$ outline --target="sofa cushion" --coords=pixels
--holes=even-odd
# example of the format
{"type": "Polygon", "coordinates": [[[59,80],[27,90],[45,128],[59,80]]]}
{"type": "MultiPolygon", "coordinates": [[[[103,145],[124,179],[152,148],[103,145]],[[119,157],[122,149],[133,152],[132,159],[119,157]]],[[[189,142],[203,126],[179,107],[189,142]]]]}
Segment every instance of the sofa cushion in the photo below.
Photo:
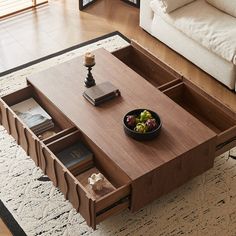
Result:
{"type": "Polygon", "coordinates": [[[222,11],[223,11],[228,14],[232,16],[236,17],[236,1],[234,0],[206,0],[208,3],[222,11]]]}
{"type": "Polygon", "coordinates": [[[211,51],[215,53],[223,58],[228,61],[233,62],[236,66],[236,22],[235,18],[231,16],[220,11],[203,0],[199,0],[191,3],[174,11],[169,14],[165,14],[161,9],[157,9],[153,8],[156,12],[159,15],[168,23],[175,27],[186,35],[211,51]]]}
{"type": "Polygon", "coordinates": [[[185,5],[194,1],[195,0],[153,0],[152,2],[151,0],[151,4],[150,2],[152,8],[160,7],[163,11],[163,12],[168,13],[169,13],[185,5]]]}
{"type": "MultiPolygon", "coordinates": [[[[236,89],[235,85],[236,81],[236,66],[230,62],[225,60],[201,45],[196,41],[191,39],[176,28],[169,24],[165,21],[159,15],[155,14],[152,25],[152,35],[157,38],[164,43],[177,52],[182,55],[189,60],[215,78],[224,84],[231,89],[236,89]]],[[[185,71],[189,75],[194,76],[193,71],[189,74],[185,71]]]]}

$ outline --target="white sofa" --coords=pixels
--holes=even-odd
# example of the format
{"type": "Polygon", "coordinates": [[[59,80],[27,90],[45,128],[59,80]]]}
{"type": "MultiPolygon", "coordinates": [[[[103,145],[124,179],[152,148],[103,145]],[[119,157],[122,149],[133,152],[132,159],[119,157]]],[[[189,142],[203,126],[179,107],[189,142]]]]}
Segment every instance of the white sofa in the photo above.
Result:
{"type": "Polygon", "coordinates": [[[204,0],[197,0],[180,7],[169,13],[165,13],[161,7],[152,5],[154,0],[142,0],[140,8],[140,26],[152,35],[179,53],[229,88],[236,91],[236,18],[221,11],[211,5],[204,0]]]}

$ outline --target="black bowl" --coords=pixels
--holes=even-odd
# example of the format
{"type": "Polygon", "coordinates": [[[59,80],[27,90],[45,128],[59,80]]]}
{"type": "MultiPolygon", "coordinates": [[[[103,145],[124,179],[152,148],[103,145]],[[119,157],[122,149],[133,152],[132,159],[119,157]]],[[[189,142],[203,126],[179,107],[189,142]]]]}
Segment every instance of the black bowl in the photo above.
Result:
{"type": "Polygon", "coordinates": [[[156,137],[160,132],[162,124],[161,120],[158,114],[148,109],[136,109],[129,112],[124,116],[123,121],[123,125],[125,133],[131,137],[137,140],[143,141],[144,140],[150,140],[156,137]],[[156,121],[158,125],[154,130],[146,132],[147,133],[140,133],[135,131],[127,125],[126,118],[129,115],[133,115],[138,116],[138,115],[145,110],[149,111],[152,115],[152,116],[156,121]]]}

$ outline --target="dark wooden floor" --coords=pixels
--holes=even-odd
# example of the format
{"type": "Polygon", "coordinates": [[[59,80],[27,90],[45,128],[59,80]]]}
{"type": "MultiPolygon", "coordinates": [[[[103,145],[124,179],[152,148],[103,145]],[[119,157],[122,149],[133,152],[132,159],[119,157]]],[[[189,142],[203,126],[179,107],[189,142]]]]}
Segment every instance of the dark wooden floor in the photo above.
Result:
{"type": "Polygon", "coordinates": [[[0,236],[12,236],[12,235],[10,231],[4,223],[0,217],[0,236]]]}

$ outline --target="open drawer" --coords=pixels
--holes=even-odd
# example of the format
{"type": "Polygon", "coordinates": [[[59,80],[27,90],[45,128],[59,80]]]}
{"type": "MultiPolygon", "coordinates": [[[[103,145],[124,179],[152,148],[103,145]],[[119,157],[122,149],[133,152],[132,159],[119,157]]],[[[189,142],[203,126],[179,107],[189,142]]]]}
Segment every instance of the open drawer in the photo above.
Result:
{"type": "Polygon", "coordinates": [[[57,139],[46,145],[44,143],[40,148],[40,157],[43,171],[53,181],[54,185],[58,187],[69,201],[71,202],[73,206],[84,218],[89,226],[95,228],[98,223],[109,217],[122,211],[130,206],[130,179],[113,163],[107,158],[108,157],[78,130],[57,139]],[[65,158],[63,162],[58,154],[76,144],[79,142],[85,144],[93,154],[92,163],[81,166],[77,166],[77,169],[71,169],[66,167],[65,158]],[[105,186],[101,191],[92,190],[92,187],[88,183],[88,178],[94,173],[102,173],[105,178],[105,186]]]}
{"type": "Polygon", "coordinates": [[[36,90],[32,86],[28,86],[24,88],[5,96],[0,99],[1,123],[11,135],[15,138],[17,142],[35,162],[37,166],[41,166],[37,151],[40,145],[40,140],[46,140],[51,138],[57,134],[64,135],[74,129],[73,124],[52,104],[45,98],[45,96],[36,90]],[[11,107],[30,98],[33,98],[51,117],[54,124],[54,127],[37,136],[16,114],[11,107]]]}
{"type": "Polygon", "coordinates": [[[169,66],[164,63],[158,59],[153,55],[137,43],[132,41],[130,45],[114,52],[112,54],[148,81],[154,86],[161,90],[161,91],[180,82],[181,76],[169,66]]]}
{"type": "Polygon", "coordinates": [[[202,90],[183,78],[184,82],[176,85],[163,91],[165,94],[190,113],[211,129],[217,134],[216,155],[217,156],[223,153],[231,148],[236,146],[236,114],[229,109],[217,100],[207,94],[202,90]]]}

